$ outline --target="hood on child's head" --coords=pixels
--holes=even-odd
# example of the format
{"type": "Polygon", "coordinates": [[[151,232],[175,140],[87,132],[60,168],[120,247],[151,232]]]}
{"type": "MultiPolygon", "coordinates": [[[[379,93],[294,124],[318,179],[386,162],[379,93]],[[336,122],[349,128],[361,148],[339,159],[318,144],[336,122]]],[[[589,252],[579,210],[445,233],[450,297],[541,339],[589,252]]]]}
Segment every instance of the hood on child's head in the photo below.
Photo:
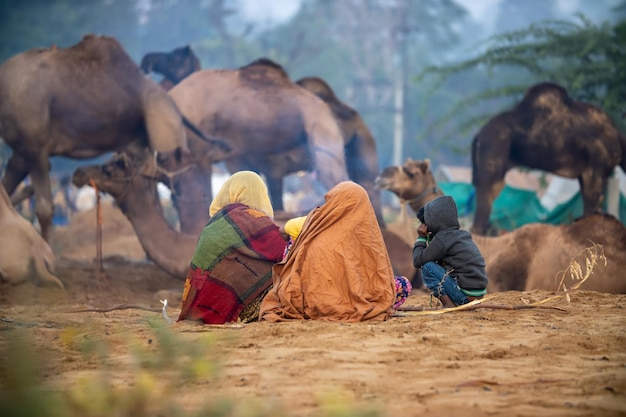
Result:
{"type": "Polygon", "coordinates": [[[424,210],[424,220],[428,227],[428,230],[434,234],[442,230],[451,229],[459,229],[460,225],[458,219],[458,212],[456,204],[453,198],[449,196],[440,196],[425,205],[424,210]]]}

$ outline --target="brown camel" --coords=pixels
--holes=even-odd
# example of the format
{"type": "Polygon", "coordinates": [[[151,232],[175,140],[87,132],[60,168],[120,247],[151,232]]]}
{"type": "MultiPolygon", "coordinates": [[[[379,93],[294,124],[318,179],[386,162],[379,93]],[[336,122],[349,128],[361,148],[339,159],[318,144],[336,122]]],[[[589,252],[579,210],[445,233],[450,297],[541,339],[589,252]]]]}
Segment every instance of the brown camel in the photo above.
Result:
{"type": "Polygon", "coordinates": [[[476,211],[472,231],[478,234],[486,234],[489,228],[489,218],[493,202],[503,188],[505,174],[511,167],[522,166],[543,170],[568,178],[578,178],[584,205],[584,215],[601,211],[607,180],[618,164],[626,173],[626,137],[619,132],[607,114],[600,109],[589,104],[573,100],[561,86],[550,83],[541,83],[530,88],[522,100],[511,110],[498,114],[486,123],[473,139],[472,150],[473,184],[476,190],[476,211]]]}
{"type": "MultiPolygon", "coordinates": [[[[539,289],[557,291],[561,272],[565,271],[576,256],[595,244],[602,245],[607,261],[607,265],[600,264],[596,265],[591,276],[580,288],[613,293],[626,293],[626,282],[622,272],[626,266],[626,226],[609,214],[592,214],[583,217],[569,225],[528,224],[502,236],[492,237],[473,235],[473,239],[485,258],[489,280],[488,292],[515,290],[524,291],[539,289]]],[[[389,167],[384,169],[381,178],[377,182],[381,188],[387,189],[409,200],[429,189],[428,195],[411,207],[416,211],[425,204],[437,196],[432,190],[438,189],[428,161],[415,161],[409,158],[403,167],[389,167]]],[[[567,279],[566,283],[569,288],[575,283],[567,279]]],[[[585,259],[577,258],[578,262],[585,266],[585,259]]],[[[416,229],[412,229],[414,241],[417,235],[416,229]]]]}
{"type": "Polygon", "coordinates": [[[64,288],[63,282],[54,274],[55,256],[52,250],[30,222],[23,218],[14,208],[4,187],[0,184],[0,282],[7,282],[13,284],[19,284],[30,281],[36,285],[51,285],[64,288]]]}
{"type": "MultiPolygon", "coordinates": [[[[378,159],[375,139],[358,113],[337,98],[326,82],[317,77],[306,77],[296,82],[296,84],[318,96],[329,106],[342,132],[348,177],[363,186],[367,191],[375,211],[379,224],[384,228],[380,195],[373,182],[378,171],[378,159]]],[[[254,152],[229,157],[226,162],[229,171],[251,170],[264,174],[268,180],[272,203],[277,210],[283,210],[282,193],[282,177],[298,171],[311,171],[313,165],[312,158],[308,144],[303,144],[278,153],[268,153],[262,156],[254,152]]],[[[180,48],[169,53],[151,53],[142,58],[142,69],[147,72],[152,71],[159,73],[174,81],[174,77],[167,75],[177,73],[181,79],[194,72],[189,55],[195,56],[191,50],[176,53],[180,48]],[[149,65],[154,62],[159,65],[149,65]]],[[[274,71],[275,78],[288,76],[280,66],[273,62],[263,58],[251,63],[257,65],[264,64],[268,66],[267,71],[274,71]]],[[[194,190],[193,195],[198,195],[199,190],[194,190]]],[[[223,133],[215,130],[218,135],[223,133]]],[[[227,140],[228,136],[221,136],[227,140]]],[[[182,226],[187,230],[187,225],[182,226]]]]}
{"type": "Polygon", "coordinates": [[[209,218],[206,209],[212,199],[211,180],[213,162],[225,161],[232,172],[244,169],[255,170],[265,175],[275,209],[279,211],[283,209],[282,196],[283,177],[297,171],[314,171],[321,183],[329,189],[339,182],[348,179],[341,132],[328,106],[317,97],[293,83],[280,66],[263,58],[236,70],[203,70],[192,73],[168,92],[182,113],[208,136],[223,139],[233,148],[230,153],[221,152],[205,142],[190,137],[189,145],[192,155],[196,158],[195,169],[188,169],[164,180],[174,189],[175,203],[179,212],[182,232],[197,234],[209,218]]]}
{"type": "Polygon", "coordinates": [[[345,155],[349,178],[353,181],[363,186],[367,192],[374,208],[379,225],[384,229],[385,225],[382,214],[382,206],[380,193],[374,183],[379,170],[377,149],[376,142],[373,135],[357,111],[337,98],[330,86],[322,79],[318,77],[306,77],[296,81],[296,84],[311,92],[324,101],[330,108],[341,130],[344,140],[345,155]]]}
{"type": "Polygon", "coordinates": [[[402,209],[405,209],[404,205],[408,203],[415,213],[428,202],[443,194],[436,182],[432,173],[429,158],[422,161],[413,160],[412,158],[407,158],[406,162],[401,166],[392,166],[384,168],[376,178],[375,183],[378,188],[390,191],[397,195],[400,200],[402,209]]]}
{"type": "MultiPolygon", "coordinates": [[[[89,179],[93,179],[98,189],[111,195],[133,226],[139,240],[148,256],[158,266],[180,280],[185,279],[187,267],[193,253],[199,234],[184,234],[172,229],[163,216],[156,188],[156,182],[152,171],[147,172],[143,171],[147,165],[136,159],[136,154],[132,157],[124,154],[118,154],[102,166],[93,165],[80,167],[74,173],[72,182],[79,187],[89,184],[89,179]]],[[[403,256],[410,253],[412,247],[390,232],[383,230],[383,235],[395,273],[412,279],[415,271],[410,256],[403,256]]]]}
{"type": "Polygon", "coordinates": [[[189,45],[177,48],[169,52],[152,52],[145,55],[142,59],[140,65],[141,69],[147,74],[154,72],[161,74],[163,78],[159,83],[166,91],[170,90],[173,86],[177,84],[190,74],[201,69],[200,62],[189,45]]]}
{"type": "MultiPolygon", "coordinates": [[[[526,291],[533,290],[543,290],[556,291],[564,272],[574,257],[584,270],[585,263],[583,251],[595,244],[601,245],[607,261],[606,265],[601,262],[596,265],[591,276],[580,288],[610,293],[626,293],[626,279],[623,272],[626,267],[626,226],[611,215],[602,213],[594,213],[582,217],[567,225],[527,224],[509,233],[496,237],[474,235],[473,238],[485,258],[490,283],[488,290],[492,292],[512,290],[526,291]]],[[[566,274],[566,284],[569,289],[576,283],[566,274]]]]}
{"type": "MultiPolygon", "coordinates": [[[[184,121],[174,102],[163,89],[143,75],[140,70],[116,40],[110,37],[87,35],[77,44],[69,48],[33,49],[14,56],[0,66],[0,135],[13,150],[1,182],[10,196],[29,173],[34,191],[35,209],[44,239],[48,240],[51,227],[53,207],[49,174],[51,156],[63,156],[76,159],[91,158],[116,150],[131,147],[149,147],[167,159],[172,156],[179,158],[188,151],[184,121]]],[[[172,162],[177,166],[182,163],[180,159],[172,162]]]]}
{"type": "Polygon", "coordinates": [[[94,181],[100,191],[110,194],[115,200],[120,209],[130,221],[144,250],[149,258],[159,267],[177,279],[184,280],[186,276],[188,266],[194,251],[199,234],[194,235],[181,233],[173,229],[164,217],[154,177],[148,173],[141,172],[138,168],[132,165],[133,160],[125,154],[116,154],[110,161],[101,166],[97,165],[90,165],[77,168],[74,173],[72,179],[73,184],[79,187],[90,185],[90,179],[94,181]]]}

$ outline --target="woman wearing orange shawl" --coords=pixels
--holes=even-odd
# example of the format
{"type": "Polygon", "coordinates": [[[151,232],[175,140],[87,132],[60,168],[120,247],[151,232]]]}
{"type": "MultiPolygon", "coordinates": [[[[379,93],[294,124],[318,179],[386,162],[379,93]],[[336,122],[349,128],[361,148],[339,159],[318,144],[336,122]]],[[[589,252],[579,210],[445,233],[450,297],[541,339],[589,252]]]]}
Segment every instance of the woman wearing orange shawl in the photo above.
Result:
{"type": "Polygon", "coordinates": [[[366,192],[360,185],[350,181],[344,181],[332,188],[325,196],[326,201],[323,205],[312,210],[307,217],[302,230],[285,259],[273,267],[273,287],[261,302],[260,320],[273,321],[283,321],[293,319],[305,319],[353,322],[372,320],[385,320],[391,316],[396,295],[393,271],[375,214],[366,192]]]}

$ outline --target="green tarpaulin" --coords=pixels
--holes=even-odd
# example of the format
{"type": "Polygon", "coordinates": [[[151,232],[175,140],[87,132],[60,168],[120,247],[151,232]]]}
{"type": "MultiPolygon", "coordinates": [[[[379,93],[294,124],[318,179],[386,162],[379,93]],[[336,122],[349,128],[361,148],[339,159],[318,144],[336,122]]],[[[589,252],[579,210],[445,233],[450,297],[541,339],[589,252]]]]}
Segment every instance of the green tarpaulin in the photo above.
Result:
{"type": "MultiPolygon", "coordinates": [[[[579,191],[570,200],[559,205],[550,211],[542,206],[535,192],[506,186],[494,202],[490,218],[492,225],[498,229],[510,231],[528,223],[568,224],[582,215],[582,199],[579,191]]],[[[475,209],[474,187],[467,183],[438,183],[444,194],[452,196],[457,204],[460,217],[473,216],[475,209]]],[[[622,223],[626,224],[626,197],[621,193],[619,217],[622,223]]]]}

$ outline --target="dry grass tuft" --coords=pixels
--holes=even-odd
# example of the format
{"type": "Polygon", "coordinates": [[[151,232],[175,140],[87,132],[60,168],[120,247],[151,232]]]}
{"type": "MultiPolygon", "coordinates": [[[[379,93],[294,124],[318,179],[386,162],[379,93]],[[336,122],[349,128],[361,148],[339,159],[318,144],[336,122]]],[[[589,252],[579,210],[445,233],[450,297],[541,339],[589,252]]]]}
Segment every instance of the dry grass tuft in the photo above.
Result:
{"type": "Polygon", "coordinates": [[[603,245],[592,242],[592,246],[586,248],[575,256],[570,262],[569,266],[563,271],[559,273],[560,277],[557,290],[564,293],[568,302],[570,302],[570,292],[579,288],[591,276],[596,265],[603,263],[605,267],[607,263],[603,245]],[[571,280],[576,283],[571,288],[567,288],[566,279],[568,275],[571,280]],[[584,260],[584,270],[581,265],[584,260]]]}

